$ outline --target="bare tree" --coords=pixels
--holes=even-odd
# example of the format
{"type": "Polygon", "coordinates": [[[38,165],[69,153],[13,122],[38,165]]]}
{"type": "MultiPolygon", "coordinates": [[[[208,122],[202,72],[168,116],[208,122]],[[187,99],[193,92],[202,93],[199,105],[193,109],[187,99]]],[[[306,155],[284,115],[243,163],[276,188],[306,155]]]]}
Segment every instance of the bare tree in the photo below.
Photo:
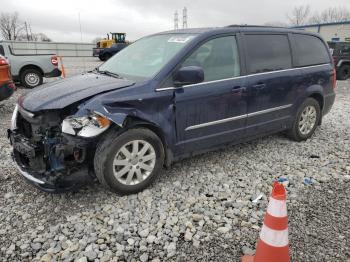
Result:
{"type": "Polygon", "coordinates": [[[287,15],[287,17],[291,25],[297,26],[300,25],[304,25],[308,20],[308,19],[310,12],[310,6],[306,5],[301,5],[303,6],[298,6],[294,7],[291,13],[287,15]]]}
{"type": "Polygon", "coordinates": [[[0,32],[2,36],[5,40],[16,40],[24,28],[22,23],[19,21],[17,12],[13,12],[15,13],[1,13],[0,16],[0,32]]]}
{"type": "Polygon", "coordinates": [[[52,42],[52,41],[48,36],[43,33],[38,33],[36,34],[32,34],[34,35],[33,38],[35,37],[36,40],[33,41],[48,42],[52,42]]]}
{"type": "Polygon", "coordinates": [[[27,41],[44,42],[52,42],[52,41],[49,37],[42,33],[31,33],[29,34],[25,33],[21,33],[17,38],[18,41],[27,41]]]}
{"type": "Polygon", "coordinates": [[[309,22],[312,23],[325,23],[338,22],[349,21],[350,19],[350,10],[345,7],[331,7],[319,13],[315,13],[310,19],[309,22]]]}

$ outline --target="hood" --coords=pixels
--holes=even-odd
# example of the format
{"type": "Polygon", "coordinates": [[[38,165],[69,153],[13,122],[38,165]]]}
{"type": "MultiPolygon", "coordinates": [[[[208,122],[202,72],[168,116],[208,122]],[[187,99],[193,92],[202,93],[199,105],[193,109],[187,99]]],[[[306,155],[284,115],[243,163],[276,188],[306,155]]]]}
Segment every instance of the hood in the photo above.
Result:
{"type": "Polygon", "coordinates": [[[115,78],[110,76],[92,73],[86,73],[58,81],[53,82],[34,89],[23,97],[20,103],[23,108],[31,112],[43,110],[60,109],[79,101],[104,92],[112,90],[130,86],[134,84],[134,82],[128,80],[115,78]]]}

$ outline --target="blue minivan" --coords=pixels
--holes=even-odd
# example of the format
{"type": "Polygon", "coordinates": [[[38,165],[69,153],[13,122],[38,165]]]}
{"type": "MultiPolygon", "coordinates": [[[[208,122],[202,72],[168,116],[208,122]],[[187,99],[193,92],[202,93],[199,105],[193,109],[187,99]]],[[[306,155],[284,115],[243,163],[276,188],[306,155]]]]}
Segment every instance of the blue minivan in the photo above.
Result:
{"type": "Polygon", "coordinates": [[[71,189],[94,178],[113,191],[122,194],[135,193],[150,185],[165,166],[170,166],[172,162],[228,145],[283,131],[296,141],[307,140],[322,121],[322,117],[330,111],[335,99],[335,71],[330,53],[324,40],[317,34],[293,29],[250,26],[230,26],[222,28],[208,28],[168,31],[142,38],[121,51],[95,70],[42,86],[20,98],[12,117],[12,125],[8,132],[13,148],[13,157],[21,174],[35,186],[47,192],[58,192],[71,189]]]}

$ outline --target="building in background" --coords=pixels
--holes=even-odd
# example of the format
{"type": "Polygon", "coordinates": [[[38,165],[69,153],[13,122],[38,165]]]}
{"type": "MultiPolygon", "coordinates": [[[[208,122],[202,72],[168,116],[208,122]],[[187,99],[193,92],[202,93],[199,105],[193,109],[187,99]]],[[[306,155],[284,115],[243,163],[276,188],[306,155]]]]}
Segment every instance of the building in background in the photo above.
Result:
{"type": "Polygon", "coordinates": [[[337,22],[318,24],[296,26],[292,27],[298,29],[303,29],[307,31],[318,33],[327,41],[340,42],[350,42],[350,21],[345,21],[343,22],[337,22]]]}

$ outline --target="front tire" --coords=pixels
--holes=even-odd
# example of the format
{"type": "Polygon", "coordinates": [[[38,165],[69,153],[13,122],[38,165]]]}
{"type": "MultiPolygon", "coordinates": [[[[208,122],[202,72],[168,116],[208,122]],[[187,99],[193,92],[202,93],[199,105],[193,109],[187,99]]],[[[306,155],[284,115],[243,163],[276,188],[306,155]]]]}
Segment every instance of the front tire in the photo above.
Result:
{"type": "Polygon", "coordinates": [[[156,178],[162,169],[164,161],[164,150],[162,142],[157,135],[148,129],[142,128],[134,128],[121,133],[116,130],[111,130],[100,142],[97,147],[94,160],[95,173],[101,184],[113,191],[120,194],[130,194],[139,192],[149,186],[156,178]]]}
{"type": "Polygon", "coordinates": [[[350,76],[350,66],[348,65],[343,65],[337,70],[337,74],[336,75],[338,80],[345,80],[349,78],[350,76]]]}
{"type": "Polygon", "coordinates": [[[43,82],[43,77],[40,71],[36,69],[27,69],[23,71],[20,76],[20,81],[22,85],[26,88],[33,88],[42,84],[43,82]]]}
{"type": "Polygon", "coordinates": [[[295,141],[301,141],[306,140],[312,136],[315,130],[320,122],[321,114],[321,109],[318,101],[312,98],[307,98],[302,104],[299,108],[295,119],[292,128],[288,131],[288,135],[295,141]]]}
{"type": "Polygon", "coordinates": [[[110,53],[106,53],[100,56],[99,57],[101,61],[105,61],[109,60],[112,55],[110,53]]]}

